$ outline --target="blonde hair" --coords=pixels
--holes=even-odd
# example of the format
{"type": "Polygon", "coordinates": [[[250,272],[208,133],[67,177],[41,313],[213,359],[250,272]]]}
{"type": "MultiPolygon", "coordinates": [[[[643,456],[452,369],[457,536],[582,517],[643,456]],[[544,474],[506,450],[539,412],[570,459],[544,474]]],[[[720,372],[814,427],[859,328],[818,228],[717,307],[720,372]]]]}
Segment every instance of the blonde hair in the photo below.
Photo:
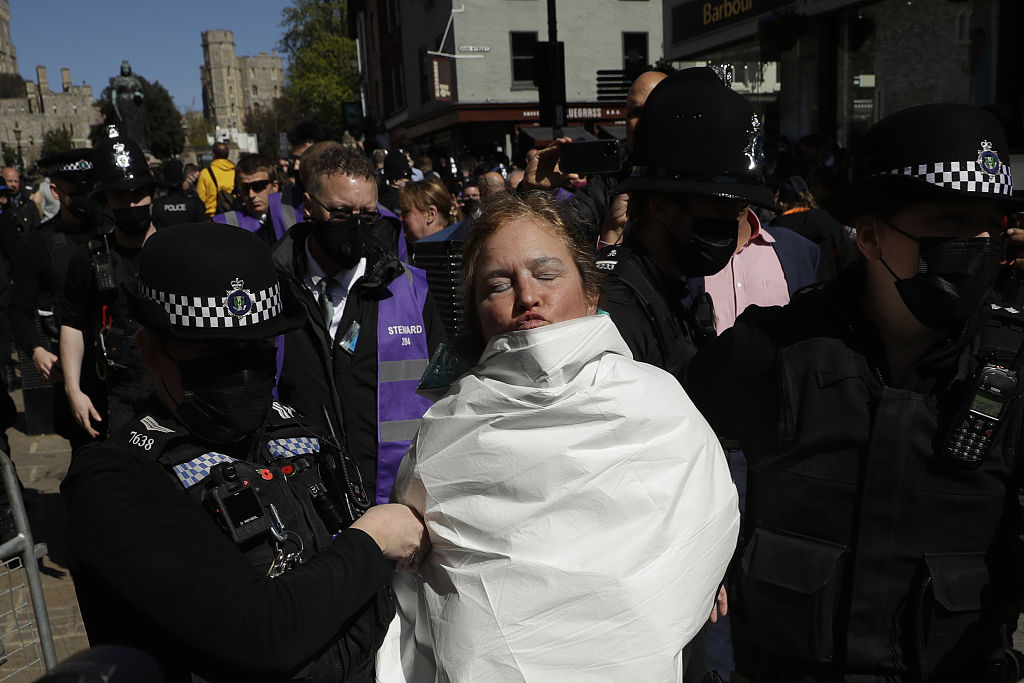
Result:
{"type": "Polygon", "coordinates": [[[399,192],[399,204],[402,209],[414,208],[420,211],[426,211],[428,207],[432,205],[436,207],[444,222],[444,228],[462,219],[462,214],[453,198],[440,180],[433,178],[426,178],[420,181],[407,183],[399,192]]]}

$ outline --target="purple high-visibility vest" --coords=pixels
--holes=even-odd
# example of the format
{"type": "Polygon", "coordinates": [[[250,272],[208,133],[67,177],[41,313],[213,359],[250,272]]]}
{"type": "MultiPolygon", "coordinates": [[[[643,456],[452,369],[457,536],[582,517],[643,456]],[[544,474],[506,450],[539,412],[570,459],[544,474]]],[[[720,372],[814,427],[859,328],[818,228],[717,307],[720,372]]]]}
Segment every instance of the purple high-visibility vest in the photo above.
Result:
{"type": "MultiPolygon", "coordinates": [[[[404,264],[408,264],[408,249],[404,234],[404,230],[400,230],[398,235],[397,252],[398,259],[404,264]]],[[[398,216],[382,204],[378,203],[377,208],[383,218],[393,218],[400,222],[401,220],[398,216]]]]}
{"type": "Polygon", "coordinates": [[[280,191],[270,194],[268,199],[269,211],[275,230],[275,235],[278,240],[294,225],[305,221],[302,195],[297,192],[294,186],[287,190],[288,195],[286,199],[280,191]]]}
{"type": "Polygon", "coordinates": [[[416,387],[430,359],[422,312],[428,290],[425,271],[406,265],[405,272],[386,287],[391,295],[381,300],[378,309],[377,345],[378,375],[377,400],[378,444],[378,458],[376,484],[376,500],[378,504],[388,502],[400,463],[418,429],[421,418],[431,404],[430,400],[416,394],[416,387]]]}
{"type": "Polygon", "coordinates": [[[252,233],[257,233],[262,227],[259,220],[253,217],[238,211],[230,211],[221,214],[217,214],[213,217],[213,221],[242,228],[252,233]]]}

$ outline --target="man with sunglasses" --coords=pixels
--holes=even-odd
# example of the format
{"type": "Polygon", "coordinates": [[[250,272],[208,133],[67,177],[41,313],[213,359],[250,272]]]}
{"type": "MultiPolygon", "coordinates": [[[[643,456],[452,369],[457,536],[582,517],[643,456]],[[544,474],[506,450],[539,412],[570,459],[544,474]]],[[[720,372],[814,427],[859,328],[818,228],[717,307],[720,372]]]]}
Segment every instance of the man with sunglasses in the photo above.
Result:
{"type": "Polygon", "coordinates": [[[283,282],[296,289],[309,317],[303,327],[284,336],[279,348],[279,398],[291,404],[326,431],[333,431],[356,462],[365,487],[378,502],[388,501],[397,467],[429,403],[414,391],[433,351],[444,338],[444,330],[428,292],[425,273],[399,261],[395,245],[400,226],[394,218],[381,216],[373,164],[357,150],[329,144],[302,164],[305,181],[304,205],[307,221],[293,226],[273,251],[283,282]]]}
{"type": "Polygon", "coordinates": [[[270,160],[260,154],[250,154],[241,158],[235,167],[236,175],[236,193],[243,203],[243,208],[214,215],[213,221],[241,227],[255,234],[272,246],[286,233],[286,227],[277,223],[269,210],[269,197],[279,189],[274,167],[270,160]]]}

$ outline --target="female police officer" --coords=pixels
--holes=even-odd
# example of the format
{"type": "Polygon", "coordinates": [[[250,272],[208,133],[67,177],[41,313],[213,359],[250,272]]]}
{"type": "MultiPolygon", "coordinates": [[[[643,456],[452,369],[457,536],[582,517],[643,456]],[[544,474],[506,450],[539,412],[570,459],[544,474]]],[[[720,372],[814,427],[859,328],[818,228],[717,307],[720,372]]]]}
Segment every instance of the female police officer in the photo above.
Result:
{"type": "Polygon", "coordinates": [[[169,681],[204,680],[362,680],[371,675],[371,660],[394,610],[389,587],[394,559],[410,565],[424,553],[422,523],[406,506],[375,506],[347,527],[365,496],[347,463],[332,450],[331,436],[309,433],[293,410],[273,402],[275,336],[300,325],[304,316],[292,296],[280,287],[267,247],[246,231],[216,224],[188,224],[164,229],[149,239],[142,251],[138,293],[130,293],[131,306],[140,323],[139,342],[156,387],[150,409],[108,440],[78,452],[61,489],[70,510],[69,552],[80,605],[92,644],[117,643],[144,649],[161,662],[169,681]]]}
{"type": "Polygon", "coordinates": [[[745,671],[760,681],[1017,681],[1008,633],[1017,620],[1020,573],[1012,564],[1019,523],[1017,507],[1021,410],[1018,388],[1023,319],[1015,309],[1004,309],[990,298],[1000,262],[1004,218],[1014,201],[1005,134],[991,115],[964,105],[924,105],[893,114],[867,132],[857,156],[854,180],[826,199],[826,208],[855,229],[864,264],[843,272],[837,281],[801,292],[784,308],[747,309],[734,328],[697,354],[688,369],[687,391],[721,437],[739,439],[750,464],[740,602],[733,614],[755,643],[745,671]]]}

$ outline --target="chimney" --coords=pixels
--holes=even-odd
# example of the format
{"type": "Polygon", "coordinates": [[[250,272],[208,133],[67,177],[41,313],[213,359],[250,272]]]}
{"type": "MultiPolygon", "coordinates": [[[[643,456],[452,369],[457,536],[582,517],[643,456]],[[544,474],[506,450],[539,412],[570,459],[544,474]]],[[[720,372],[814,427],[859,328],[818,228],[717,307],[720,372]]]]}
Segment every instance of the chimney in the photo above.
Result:
{"type": "Polygon", "coordinates": [[[70,75],[70,68],[61,68],[62,85],[63,91],[66,92],[70,91],[72,85],[70,75]]]}
{"type": "Polygon", "coordinates": [[[39,86],[40,92],[47,92],[49,89],[46,67],[40,65],[36,67],[37,82],[39,86]]]}

